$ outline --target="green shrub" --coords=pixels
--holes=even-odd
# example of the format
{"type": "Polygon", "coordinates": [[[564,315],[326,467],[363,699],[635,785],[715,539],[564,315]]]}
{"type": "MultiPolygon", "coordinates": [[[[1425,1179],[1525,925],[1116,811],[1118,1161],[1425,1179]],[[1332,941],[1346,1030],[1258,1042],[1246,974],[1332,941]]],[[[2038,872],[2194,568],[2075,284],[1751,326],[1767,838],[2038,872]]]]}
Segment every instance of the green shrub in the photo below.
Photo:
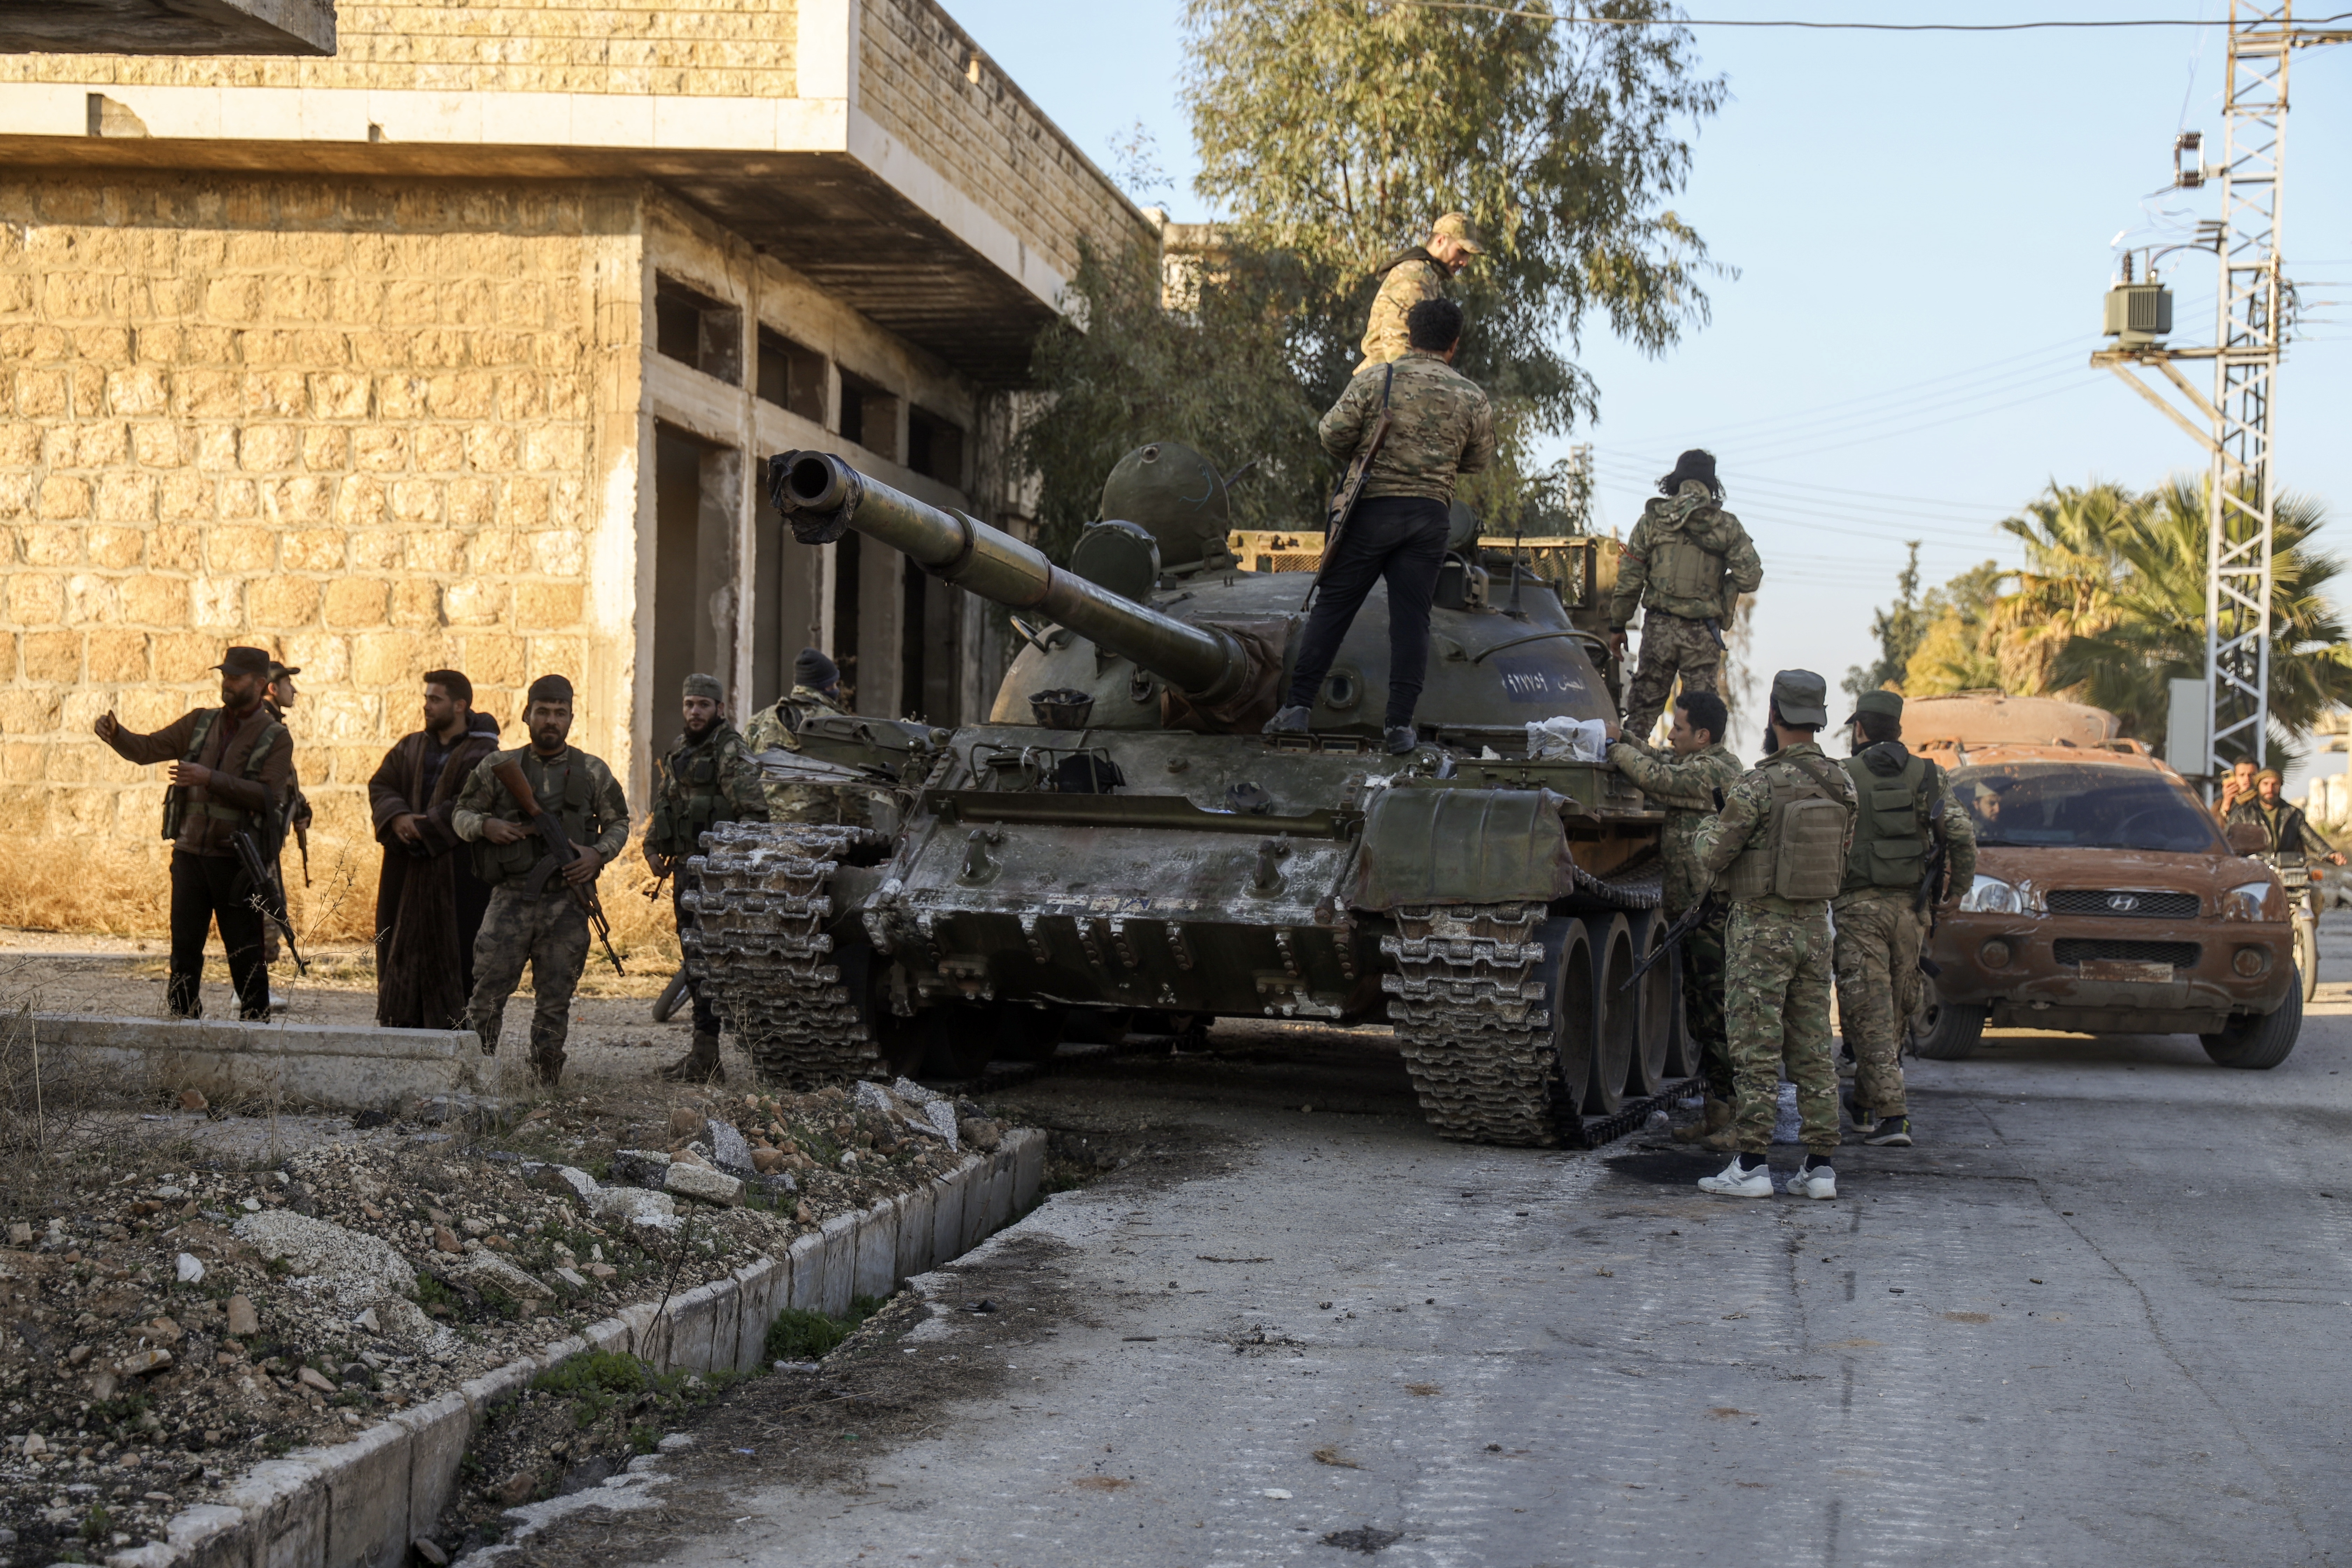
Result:
{"type": "Polygon", "coordinates": [[[786,1309],[774,1319],[765,1335],[763,1352],[768,1361],[815,1359],[828,1353],[847,1337],[851,1325],[817,1311],[802,1309],[786,1309]]]}

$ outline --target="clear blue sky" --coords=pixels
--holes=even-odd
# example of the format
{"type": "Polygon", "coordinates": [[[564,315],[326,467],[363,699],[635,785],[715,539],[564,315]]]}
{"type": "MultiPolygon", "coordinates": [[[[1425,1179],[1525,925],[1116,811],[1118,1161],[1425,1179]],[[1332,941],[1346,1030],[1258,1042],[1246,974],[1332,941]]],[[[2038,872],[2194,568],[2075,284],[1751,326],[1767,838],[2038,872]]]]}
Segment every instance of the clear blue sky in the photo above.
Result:
{"type": "MultiPolygon", "coordinates": [[[[1985,558],[2011,559],[1994,526],[2050,480],[2152,483],[2171,469],[2201,469],[2201,451],[2106,373],[2088,367],[2120,229],[2138,241],[2217,213],[2216,192],[2168,193],[2175,132],[2200,128],[2219,157],[2223,32],[2219,26],[1994,35],[1890,35],[1697,27],[1701,62],[1728,79],[1729,105],[1697,132],[1693,180],[1673,205],[1740,274],[1713,286],[1714,321],[1655,360],[1615,342],[1596,323],[1579,355],[1600,384],[1600,420],[1568,438],[1594,445],[1603,523],[1624,531],[1677,449],[1708,445],[1767,563],[1754,654],[1760,669],[1802,665],[1836,680],[1873,655],[1869,614],[1890,599],[1907,539],[1921,540],[1923,574],[1932,584],[1985,558]]],[[[2282,374],[2277,430],[2284,479],[2352,518],[2352,45],[2301,51],[2293,65],[2283,252],[2304,290],[2312,324],[2282,374]]],[[[1157,140],[1178,219],[1214,216],[1189,184],[1197,164],[1177,91],[1181,0],[947,0],[953,15],[1080,146],[1104,163],[1138,121],[1157,140]]],[[[2226,0],[1690,0],[1695,16],[1898,21],[2226,16],[2226,0]]],[[[2178,342],[2210,342],[2215,276],[2210,254],[2173,258],[2178,342]]],[[[2341,521],[2323,541],[2344,551],[2341,521]]]]}

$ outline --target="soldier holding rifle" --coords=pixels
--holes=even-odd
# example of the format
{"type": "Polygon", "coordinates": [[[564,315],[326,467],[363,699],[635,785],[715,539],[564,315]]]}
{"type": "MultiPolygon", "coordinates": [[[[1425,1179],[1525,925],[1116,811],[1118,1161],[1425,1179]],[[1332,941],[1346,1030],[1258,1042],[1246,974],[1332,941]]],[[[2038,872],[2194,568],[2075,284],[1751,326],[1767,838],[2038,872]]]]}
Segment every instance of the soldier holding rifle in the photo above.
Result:
{"type": "Polygon", "coordinates": [[[141,735],[123,729],[111,710],[94,721],[94,732],[118,754],[135,764],[172,761],[162,832],[173,843],[167,1012],[174,1018],[202,1017],[201,984],[207,931],[217,923],[242,1018],[257,1021],[268,1017],[268,973],[262,960],[263,906],[276,889],[257,886],[240,858],[236,837],[244,833],[262,861],[274,862],[283,826],[281,812],[291,772],[291,736],[262,700],[272,661],[262,648],[230,647],[221,664],[221,707],[194,710],[160,731],[141,735]]]}
{"type": "Polygon", "coordinates": [[[534,992],[530,1058],[535,1081],[554,1088],[564,1064],[570,1004],[589,954],[592,922],[602,920],[593,885],[600,869],[622,851],[628,834],[628,810],[623,791],[604,762],[566,744],[572,721],[572,687],[562,676],[547,675],[530,684],[524,718],[529,746],[493,753],[476,766],[456,802],[451,825],[459,838],[474,845],[476,874],[493,889],[475,949],[476,979],[467,1016],[486,1055],[497,1050],[508,1000],[529,963],[534,992]]]}

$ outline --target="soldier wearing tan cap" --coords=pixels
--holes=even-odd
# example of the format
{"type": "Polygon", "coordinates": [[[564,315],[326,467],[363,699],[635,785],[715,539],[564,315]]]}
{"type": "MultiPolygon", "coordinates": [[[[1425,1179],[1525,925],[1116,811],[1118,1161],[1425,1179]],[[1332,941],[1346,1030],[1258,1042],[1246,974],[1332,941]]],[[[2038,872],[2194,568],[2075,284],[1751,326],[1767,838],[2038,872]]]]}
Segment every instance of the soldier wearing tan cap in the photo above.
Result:
{"type": "Polygon", "coordinates": [[[1366,370],[1401,359],[1411,348],[1406,322],[1412,308],[1423,300],[1444,298],[1444,284],[1485,250],[1467,215],[1454,211],[1438,218],[1426,240],[1391,258],[1381,269],[1384,279],[1370,310],[1368,326],[1360,344],[1364,357],[1351,374],[1360,376],[1366,370]]]}

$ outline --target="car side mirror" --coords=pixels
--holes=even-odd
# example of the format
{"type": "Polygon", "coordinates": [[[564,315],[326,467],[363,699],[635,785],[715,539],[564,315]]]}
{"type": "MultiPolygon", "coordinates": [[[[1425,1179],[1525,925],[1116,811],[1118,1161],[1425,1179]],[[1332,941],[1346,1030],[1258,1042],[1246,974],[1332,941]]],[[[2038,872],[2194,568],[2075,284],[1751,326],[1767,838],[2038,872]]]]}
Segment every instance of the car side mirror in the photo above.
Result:
{"type": "Polygon", "coordinates": [[[2237,823],[2227,826],[2225,835],[2229,847],[2233,853],[2242,856],[2251,856],[2260,853],[2267,847],[2266,837],[2261,826],[2252,823],[2237,823]]]}

